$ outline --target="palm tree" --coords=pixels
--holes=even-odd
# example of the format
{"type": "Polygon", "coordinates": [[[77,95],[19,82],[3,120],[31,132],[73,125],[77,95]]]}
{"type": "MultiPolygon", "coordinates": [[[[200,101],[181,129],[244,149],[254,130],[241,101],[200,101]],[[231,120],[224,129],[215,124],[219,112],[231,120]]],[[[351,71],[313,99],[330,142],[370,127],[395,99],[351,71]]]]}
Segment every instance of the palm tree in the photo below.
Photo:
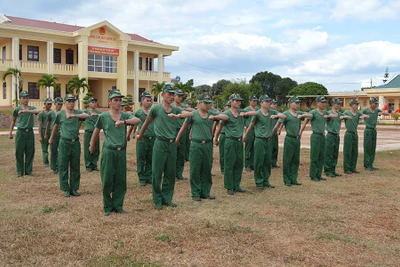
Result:
{"type": "Polygon", "coordinates": [[[12,75],[13,80],[14,78],[15,84],[15,100],[16,108],[18,105],[18,84],[21,80],[22,81],[21,71],[17,68],[10,68],[3,74],[2,78],[3,82],[5,81],[8,75],[12,75]]]}
{"type": "Polygon", "coordinates": [[[78,109],[80,109],[80,104],[79,95],[84,93],[90,89],[90,87],[86,82],[86,78],[79,78],[78,76],[74,76],[68,81],[67,85],[67,89],[68,93],[73,93],[76,95],[78,102],[78,109]]]}
{"type": "Polygon", "coordinates": [[[42,87],[46,87],[46,96],[47,98],[52,97],[53,99],[54,95],[50,97],[50,87],[53,87],[56,91],[60,90],[60,87],[58,83],[57,84],[58,78],[52,74],[43,74],[39,80],[37,82],[37,87],[41,88],[42,87]]]}
{"type": "Polygon", "coordinates": [[[156,82],[158,83],[154,83],[152,89],[151,88],[151,92],[159,101],[159,95],[162,91],[163,87],[165,86],[165,82],[160,83],[156,82]]]}

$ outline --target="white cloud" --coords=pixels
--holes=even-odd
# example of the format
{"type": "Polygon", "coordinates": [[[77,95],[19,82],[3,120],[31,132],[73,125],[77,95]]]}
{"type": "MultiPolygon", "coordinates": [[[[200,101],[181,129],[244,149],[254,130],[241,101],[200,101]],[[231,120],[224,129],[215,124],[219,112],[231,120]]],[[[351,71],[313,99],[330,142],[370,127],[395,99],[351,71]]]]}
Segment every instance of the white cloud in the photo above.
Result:
{"type": "Polygon", "coordinates": [[[336,5],[331,14],[331,18],[338,19],[343,19],[347,17],[355,17],[361,20],[369,20],[388,19],[392,19],[397,18],[400,10],[400,4],[398,0],[389,0],[385,1],[379,0],[365,0],[361,1],[355,0],[336,0],[336,5]]]}
{"type": "Polygon", "coordinates": [[[303,6],[301,7],[308,6],[314,6],[324,1],[318,0],[265,0],[265,4],[268,8],[275,9],[288,9],[303,6]]]}

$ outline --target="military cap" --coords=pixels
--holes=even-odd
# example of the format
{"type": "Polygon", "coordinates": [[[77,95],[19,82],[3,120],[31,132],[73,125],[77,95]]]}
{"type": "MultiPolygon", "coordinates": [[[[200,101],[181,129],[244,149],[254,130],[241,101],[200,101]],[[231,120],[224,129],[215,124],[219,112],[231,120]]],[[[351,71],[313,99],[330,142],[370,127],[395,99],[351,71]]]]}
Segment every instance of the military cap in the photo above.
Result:
{"type": "Polygon", "coordinates": [[[59,104],[63,104],[63,99],[60,97],[56,97],[54,101],[55,103],[59,104]]]}
{"type": "Polygon", "coordinates": [[[238,100],[243,101],[243,97],[242,99],[239,94],[233,94],[229,96],[229,100],[231,101],[234,100],[238,100]]]}
{"type": "Polygon", "coordinates": [[[76,101],[76,100],[75,96],[71,94],[67,94],[64,98],[64,101],[72,100],[76,101]]]}
{"type": "Polygon", "coordinates": [[[289,98],[289,102],[291,103],[296,102],[296,103],[300,103],[301,101],[297,96],[293,96],[289,98]]]}
{"type": "Polygon", "coordinates": [[[88,102],[97,101],[97,99],[93,97],[90,97],[88,100],[88,102]]]}
{"type": "Polygon", "coordinates": [[[379,104],[379,100],[377,98],[373,97],[371,97],[369,101],[369,103],[372,103],[379,104]]]}
{"type": "Polygon", "coordinates": [[[199,102],[212,103],[213,101],[209,95],[207,94],[200,94],[198,100],[199,102]]]}
{"type": "Polygon", "coordinates": [[[111,90],[108,95],[108,99],[111,100],[112,98],[119,97],[124,97],[124,95],[121,95],[120,91],[118,90],[111,90]]]}
{"type": "Polygon", "coordinates": [[[333,98],[331,102],[332,106],[334,104],[342,104],[342,100],[341,102],[338,98],[333,98]]]}
{"type": "Polygon", "coordinates": [[[358,105],[359,104],[358,100],[354,99],[355,100],[351,100],[349,104],[351,107],[353,104],[357,104],[358,105]]]}
{"type": "Polygon", "coordinates": [[[141,98],[148,97],[152,98],[152,96],[148,91],[144,91],[143,93],[142,91],[141,98]]]}
{"type": "Polygon", "coordinates": [[[327,102],[327,98],[326,100],[325,96],[318,96],[317,98],[316,96],[316,101],[317,103],[322,102],[323,103],[327,102]]]}
{"type": "Polygon", "coordinates": [[[179,89],[175,91],[175,95],[184,95],[184,92],[180,89],[179,89]]]}
{"type": "Polygon", "coordinates": [[[249,97],[249,101],[257,101],[258,103],[259,100],[257,96],[256,95],[252,95],[249,97]]]}
{"type": "Polygon", "coordinates": [[[29,93],[25,90],[21,91],[19,95],[21,96],[19,97],[29,97],[29,93]]]}
{"type": "Polygon", "coordinates": [[[165,84],[163,88],[162,87],[162,91],[163,93],[167,92],[171,93],[175,93],[175,89],[174,89],[173,85],[169,84],[165,84]]]}
{"type": "Polygon", "coordinates": [[[53,102],[54,101],[50,98],[45,98],[44,101],[45,104],[52,104],[53,102]]]}

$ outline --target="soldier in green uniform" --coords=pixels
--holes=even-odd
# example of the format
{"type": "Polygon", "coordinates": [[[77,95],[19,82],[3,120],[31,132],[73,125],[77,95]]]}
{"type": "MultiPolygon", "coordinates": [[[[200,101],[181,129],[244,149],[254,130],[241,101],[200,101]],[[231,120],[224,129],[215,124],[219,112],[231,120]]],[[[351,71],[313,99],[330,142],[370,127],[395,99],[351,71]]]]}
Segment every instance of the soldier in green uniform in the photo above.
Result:
{"type": "Polygon", "coordinates": [[[103,129],[104,133],[104,140],[102,148],[102,154],[100,168],[100,173],[102,185],[104,215],[109,216],[111,212],[122,213],[126,212],[123,208],[124,198],[127,190],[126,177],[126,125],[133,125],[141,122],[131,114],[125,112],[121,112],[122,94],[117,90],[110,90],[108,97],[110,110],[99,115],[90,142],[89,152],[94,153],[96,149],[96,143],[99,137],[100,130],[103,129]]]}
{"type": "MultiPolygon", "coordinates": [[[[184,166],[185,160],[186,149],[187,139],[188,135],[186,131],[182,137],[181,141],[181,145],[177,148],[176,171],[176,180],[187,180],[187,178],[183,177],[184,166]]],[[[172,105],[179,108],[184,110],[188,109],[188,106],[182,105],[183,96],[184,94],[182,90],[178,89],[175,93],[174,101],[172,105]]],[[[178,119],[177,122],[177,127],[176,132],[177,134],[183,124],[185,119],[178,119]]]]}
{"type": "Polygon", "coordinates": [[[319,96],[316,98],[317,108],[308,112],[313,116],[310,118],[306,118],[301,128],[300,133],[302,134],[308,122],[311,121],[312,133],[310,137],[310,164],[309,175],[312,181],[316,181],[317,182],[323,180],[325,181],[326,179],[322,177],[322,172],[324,164],[325,150],[325,129],[326,119],[331,117],[333,118],[339,116],[336,114],[329,114],[329,112],[325,110],[327,99],[323,96],[319,96]]]}
{"type": "MultiPolygon", "coordinates": [[[[50,145],[50,167],[53,171],[54,174],[58,173],[58,149],[60,137],[60,131],[58,128],[58,130],[55,134],[54,139],[52,144],[48,144],[50,145]]],[[[48,119],[46,129],[46,131],[49,135],[50,136],[53,130],[57,113],[60,111],[63,105],[63,99],[59,97],[58,97],[54,100],[55,106],[55,110],[51,110],[48,114],[48,119]]]]}
{"type": "MultiPolygon", "coordinates": [[[[272,168],[281,168],[277,164],[279,148],[279,138],[280,130],[277,131],[277,132],[273,134],[272,139],[272,147],[271,164],[272,168]]],[[[273,110],[277,110],[277,101],[273,99],[271,100],[270,109],[273,110]]],[[[279,119],[277,118],[275,120],[274,118],[275,126],[279,119]]]]}
{"type": "MultiPolygon", "coordinates": [[[[216,131],[220,132],[219,133],[219,136],[216,136],[214,140],[215,145],[218,146],[219,146],[219,160],[221,173],[224,174],[224,151],[225,145],[224,147],[225,141],[225,130],[223,127],[223,123],[221,120],[218,124],[218,128],[222,128],[216,131]]],[[[231,105],[230,106],[230,101],[227,100],[223,102],[224,110],[225,111],[229,109],[230,109],[231,105]]]]}
{"type": "Polygon", "coordinates": [[[374,167],[373,164],[375,159],[376,145],[377,132],[376,131],[377,118],[381,115],[389,115],[389,113],[385,112],[378,108],[379,102],[375,97],[371,97],[369,101],[370,107],[363,109],[361,113],[369,116],[369,118],[364,119],[365,126],[364,135],[364,168],[369,171],[378,170],[378,168],[374,167]]]}
{"type": "MultiPolygon", "coordinates": [[[[254,144],[255,138],[254,131],[250,131],[248,136],[247,134],[247,140],[245,143],[245,167],[246,171],[250,171],[254,170],[254,144]]],[[[251,95],[249,98],[249,106],[244,109],[245,112],[250,111],[257,111],[260,109],[257,107],[258,101],[258,97],[255,95],[251,95]]],[[[245,128],[247,129],[249,126],[252,119],[251,117],[247,117],[245,121],[245,128]]]]}
{"type": "Polygon", "coordinates": [[[311,114],[304,113],[298,110],[300,107],[301,100],[296,96],[292,96],[289,100],[290,106],[288,110],[282,113],[287,117],[284,119],[279,119],[278,123],[275,126],[273,132],[276,132],[279,128],[282,123],[285,126],[286,132],[284,143],[283,166],[283,181],[286,186],[301,185],[298,181],[298,170],[300,162],[300,135],[301,119],[306,118],[311,118],[311,114]]]}
{"type": "Polygon", "coordinates": [[[44,166],[47,167],[49,166],[48,147],[49,133],[47,128],[48,116],[48,115],[51,110],[51,108],[53,101],[51,98],[45,98],[44,101],[44,109],[39,113],[38,118],[38,128],[39,142],[41,143],[42,153],[42,157],[44,166]]]}
{"type": "Polygon", "coordinates": [[[344,114],[352,119],[345,119],[346,132],[344,136],[343,157],[343,163],[344,173],[349,174],[356,173],[360,173],[356,170],[358,155],[358,134],[357,129],[360,119],[369,118],[369,116],[361,114],[361,112],[358,112],[358,108],[359,102],[356,100],[350,100],[350,110],[345,110],[344,114]]]}
{"type": "MultiPolygon", "coordinates": [[[[211,171],[212,167],[213,145],[213,136],[212,132],[214,123],[214,116],[219,114],[211,109],[212,99],[207,95],[201,94],[198,99],[199,100],[198,109],[192,112],[181,114],[180,117],[187,117],[177,136],[176,141],[177,146],[179,146],[181,138],[190,124],[192,127],[192,137],[190,159],[190,182],[193,201],[201,201],[201,199],[215,199],[215,197],[210,195],[210,191],[212,186],[212,178],[211,171]]],[[[176,115],[172,117],[179,117],[176,115]]]]}
{"type": "Polygon", "coordinates": [[[62,110],[57,113],[49,144],[53,143],[59,127],[60,127],[60,131],[59,152],[58,156],[60,189],[64,192],[64,197],[75,196],[81,196],[77,191],[79,189],[80,181],[80,164],[81,146],[79,140],[79,131],[80,121],[90,117],[89,115],[80,110],[74,110],[76,100],[73,94],[68,94],[64,97],[66,110],[62,110]]]}
{"type": "Polygon", "coordinates": [[[254,173],[255,183],[258,189],[262,190],[265,188],[276,188],[268,182],[271,172],[271,159],[273,143],[272,142],[273,130],[276,123],[275,118],[284,119],[287,117],[278,111],[269,109],[271,100],[267,95],[262,95],[259,100],[261,107],[257,112],[257,116],[253,117],[249,126],[242,140],[246,143],[248,137],[254,128],[255,141],[254,142],[254,173]]]}
{"type": "MultiPolygon", "coordinates": [[[[142,140],[136,142],[136,148],[137,170],[139,181],[141,186],[145,186],[152,183],[152,154],[155,138],[153,120],[147,128],[142,140]]],[[[152,101],[152,96],[148,91],[144,91],[141,95],[141,108],[137,110],[133,115],[142,121],[136,126],[130,128],[128,132],[128,137],[129,139],[132,131],[134,131],[133,136],[135,136],[137,127],[137,133],[139,134],[144,123],[148,115],[153,102],[152,101]]]]}
{"type": "Polygon", "coordinates": [[[331,117],[327,119],[326,123],[326,127],[328,132],[325,138],[325,149],[324,170],[325,174],[329,177],[333,178],[337,176],[341,176],[341,174],[337,173],[336,170],[339,152],[340,137],[341,121],[346,118],[343,114],[339,112],[340,106],[341,108],[342,102],[337,98],[333,98],[331,102],[332,107],[328,114],[338,115],[335,117],[331,117]]]}
{"type": "MultiPolygon", "coordinates": [[[[247,190],[243,190],[240,186],[243,169],[243,143],[242,139],[245,121],[245,117],[250,116],[257,116],[257,111],[250,111],[246,112],[240,108],[241,102],[244,100],[237,94],[233,94],[228,98],[231,104],[231,108],[214,117],[217,120],[223,120],[226,138],[225,141],[225,147],[224,156],[225,160],[224,165],[224,186],[227,190],[228,195],[232,195],[236,192],[244,193],[247,190]]],[[[218,138],[221,129],[220,127],[215,134],[218,138]]]]}
{"type": "MultiPolygon", "coordinates": [[[[186,132],[186,146],[185,157],[185,161],[189,161],[190,147],[191,142],[190,137],[191,127],[189,126],[186,132]]],[[[194,109],[194,107],[193,102],[189,99],[188,98],[185,102],[186,106],[188,106],[188,108],[190,108],[194,109]]]]}
{"type": "Polygon", "coordinates": [[[33,106],[29,106],[29,93],[26,91],[22,91],[20,94],[20,99],[21,105],[15,108],[13,112],[13,119],[10,126],[9,139],[13,139],[13,129],[16,124],[17,130],[15,144],[15,151],[16,161],[17,177],[20,177],[24,175],[32,175],[32,169],[33,161],[35,150],[34,135],[33,131],[34,119],[33,115],[37,115],[40,112],[33,106]]]}
{"type": "Polygon", "coordinates": [[[183,111],[175,106],[171,105],[174,98],[175,90],[171,84],[167,84],[163,87],[162,94],[163,102],[153,106],[149,113],[137,139],[138,141],[142,140],[150,122],[154,120],[154,131],[156,138],[153,149],[152,158],[152,184],[153,202],[157,210],[161,210],[163,205],[174,207],[178,206],[172,200],[174,192],[176,173],[176,156],[177,150],[175,142],[177,125],[177,120],[169,117],[168,114],[179,114],[183,111]]]}
{"type": "Polygon", "coordinates": [[[99,137],[95,143],[95,151],[91,154],[89,150],[90,142],[99,114],[101,114],[101,111],[97,110],[97,99],[91,96],[88,100],[89,106],[84,112],[90,116],[84,122],[84,131],[85,129],[84,138],[84,156],[86,171],[91,172],[94,170],[98,170],[98,166],[97,168],[100,152],[99,137]]]}

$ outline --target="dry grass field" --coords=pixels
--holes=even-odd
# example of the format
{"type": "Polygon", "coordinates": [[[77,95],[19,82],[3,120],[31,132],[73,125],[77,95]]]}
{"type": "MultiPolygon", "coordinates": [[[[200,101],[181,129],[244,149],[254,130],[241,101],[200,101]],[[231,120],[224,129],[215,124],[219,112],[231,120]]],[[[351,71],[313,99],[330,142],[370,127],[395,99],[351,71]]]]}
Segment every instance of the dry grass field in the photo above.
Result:
{"type": "MultiPolygon", "coordinates": [[[[362,153],[359,159],[360,174],[348,175],[316,183],[308,180],[309,150],[302,149],[299,181],[304,185],[290,188],[283,186],[281,169],[274,169],[271,179],[276,188],[258,192],[254,186],[253,173],[243,172],[242,188],[247,189],[247,193],[228,196],[223,187],[223,178],[219,171],[217,148],[214,154],[214,185],[212,191],[217,199],[195,202],[191,199],[189,181],[179,181],[176,185],[174,200],[179,206],[156,211],[151,201],[151,187],[139,187],[136,171],[134,142],[129,143],[128,158],[128,190],[125,201],[126,214],[113,214],[107,218],[103,214],[99,172],[88,173],[81,167],[82,172],[80,192],[83,196],[65,198],[59,189],[58,177],[47,168],[42,167],[40,146],[37,140],[33,177],[15,178],[14,140],[9,140],[4,135],[0,139],[1,158],[0,165],[0,265],[5,266],[257,266],[400,266],[400,167],[399,163],[400,151],[378,152],[376,162],[379,171],[367,172],[362,169],[362,153]]],[[[342,159],[340,154],[338,171],[342,173],[342,159]]],[[[188,162],[184,174],[188,177],[188,162]]]]}

